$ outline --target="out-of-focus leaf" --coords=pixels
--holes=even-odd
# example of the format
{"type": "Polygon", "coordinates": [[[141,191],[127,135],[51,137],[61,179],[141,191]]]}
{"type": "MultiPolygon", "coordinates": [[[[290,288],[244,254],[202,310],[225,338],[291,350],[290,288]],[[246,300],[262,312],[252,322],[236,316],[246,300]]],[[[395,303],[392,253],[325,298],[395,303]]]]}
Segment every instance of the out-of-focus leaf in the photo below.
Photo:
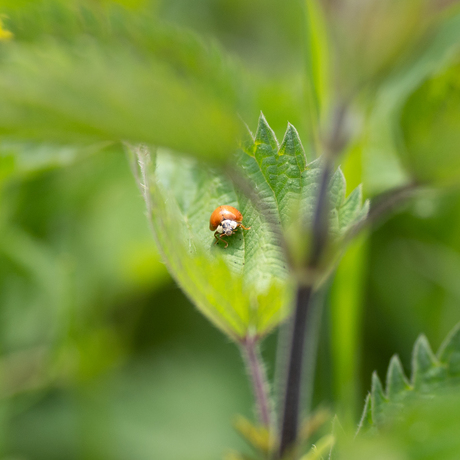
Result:
{"type": "MultiPolygon", "coordinates": [[[[307,66],[308,78],[306,82],[306,87],[312,121],[311,126],[318,128],[319,122],[325,118],[330,100],[329,88],[330,84],[330,68],[331,64],[330,47],[326,22],[320,3],[315,0],[309,0],[305,2],[306,16],[306,37],[308,49],[307,58],[307,66]]],[[[318,136],[319,132],[313,132],[313,136],[318,136]]]]}
{"type": "Polygon", "coordinates": [[[396,354],[391,359],[387,374],[386,387],[389,399],[395,400],[402,399],[406,391],[409,391],[411,388],[409,383],[405,376],[400,359],[396,354]]]}
{"type": "Polygon", "coordinates": [[[383,407],[387,399],[384,393],[382,384],[376,372],[374,372],[372,376],[371,401],[372,418],[377,424],[381,421],[384,416],[383,411],[383,407]]]}
{"type": "MultiPolygon", "coordinates": [[[[322,163],[319,159],[307,165],[304,150],[294,127],[289,125],[281,147],[265,118],[261,114],[257,131],[236,155],[238,180],[234,183],[219,170],[213,170],[194,161],[179,157],[160,149],[154,156],[144,147],[133,148],[141,164],[141,175],[138,179],[144,189],[148,210],[157,242],[170,271],[178,283],[203,313],[226,333],[235,339],[241,339],[248,335],[262,336],[279,324],[287,314],[291,294],[287,261],[283,248],[284,233],[297,222],[301,221],[307,227],[312,215],[322,163]],[[208,228],[209,218],[214,209],[221,205],[231,205],[240,210],[244,217],[243,224],[252,228],[247,231],[239,229],[235,235],[228,238],[228,248],[217,245],[208,228]]],[[[331,219],[337,220],[331,236],[337,237],[343,234],[354,221],[338,227],[338,212],[344,204],[345,181],[339,169],[330,181],[331,207],[331,219]]],[[[360,219],[361,202],[355,199],[356,215],[360,219]]]]}
{"type": "Polygon", "coordinates": [[[0,181],[12,177],[22,177],[27,176],[41,172],[45,170],[69,165],[77,159],[100,150],[105,145],[97,144],[84,148],[73,146],[58,145],[39,143],[41,144],[21,142],[0,142],[0,181]]]}
{"type": "MultiPolygon", "coordinates": [[[[413,54],[410,59],[403,60],[380,87],[374,109],[369,119],[364,150],[364,183],[367,193],[375,194],[403,185],[412,179],[416,179],[431,182],[453,182],[454,178],[456,160],[452,154],[453,168],[449,173],[453,177],[442,179],[439,173],[449,169],[449,151],[445,152],[449,140],[438,140],[443,128],[435,123],[435,131],[425,120],[434,116],[433,110],[438,110],[433,102],[422,99],[430,96],[426,91],[429,82],[445,73],[455,59],[460,39],[460,15],[453,10],[453,14],[447,14],[432,32],[430,39],[413,54]],[[416,130],[424,130],[420,139],[416,138],[416,130]],[[419,100],[419,107],[415,108],[415,101],[419,100]],[[423,122],[428,127],[425,131],[422,126],[423,122]],[[431,141],[433,150],[429,152],[431,141]]],[[[438,106],[441,118],[443,109],[438,106]]]]}
{"type": "Polygon", "coordinates": [[[411,54],[416,54],[416,49],[442,18],[442,14],[430,1],[422,0],[391,0],[384,2],[376,0],[346,0],[340,2],[333,0],[324,3],[327,14],[339,64],[340,81],[339,86],[346,91],[353,91],[367,83],[379,83],[402,61],[410,59],[411,54]]]}
{"type": "Polygon", "coordinates": [[[457,183],[460,176],[460,154],[459,150],[460,140],[460,117],[458,109],[460,102],[460,64],[458,63],[425,80],[411,95],[404,106],[401,117],[401,127],[403,135],[406,165],[416,178],[424,182],[433,183],[457,183]]]}
{"type": "Polygon", "coordinates": [[[17,26],[18,39],[4,45],[0,57],[0,133],[7,137],[62,143],[120,140],[151,143],[172,148],[212,160],[225,160],[233,148],[239,129],[237,112],[251,99],[246,95],[237,69],[215,44],[205,45],[193,34],[173,28],[161,22],[147,8],[129,12],[122,9],[99,10],[95,8],[62,7],[55,1],[47,4],[48,20],[40,11],[35,18],[32,9],[11,17],[8,22],[17,26]],[[32,37],[27,36],[28,25],[33,30],[32,37]]]}
{"type": "Polygon", "coordinates": [[[3,22],[0,18],[0,41],[7,41],[12,39],[13,35],[9,30],[5,29],[4,24],[3,26],[3,22]]]}
{"type": "Polygon", "coordinates": [[[301,457],[301,460],[321,460],[328,457],[327,456],[331,451],[334,445],[335,441],[335,437],[332,435],[325,435],[317,441],[317,443],[311,448],[310,452],[305,455],[301,457]]]}
{"type": "Polygon", "coordinates": [[[366,402],[359,428],[360,432],[389,425],[394,421],[402,418],[403,413],[413,400],[420,398],[426,400],[434,397],[441,392],[457,386],[459,381],[460,373],[460,368],[457,361],[460,354],[460,325],[457,325],[444,341],[436,356],[432,352],[430,346],[425,336],[420,336],[414,346],[412,362],[412,374],[410,384],[405,376],[398,356],[393,357],[388,368],[385,392],[376,373],[372,375],[372,388],[366,402]]]}
{"type": "Polygon", "coordinates": [[[409,401],[405,408],[405,416],[385,425],[385,429],[380,432],[370,436],[359,436],[354,442],[350,441],[346,447],[340,450],[338,455],[331,457],[346,460],[390,459],[399,460],[457,460],[460,449],[460,438],[458,434],[460,427],[459,421],[460,403],[458,392],[448,393],[432,399],[421,399],[409,401]]]}
{"type": "Polygon", "coordinates": [[[447,364],[447,372],[450,378],[454,379],[454,381],[460,377],[460,327],[456,327],[450,334],[443,343],[440,348],[438,352],[438,359],[442,362],[447,364]]]}
{"type": "Polygon", "coordinates": [[[436,390],[438,386],[442,387],[447,378],[445,366],[436,359],[425,336],[421,335],[416,342],[414,347],[412,365],[412,375],[411,382],[413,385],[415,390],[421,393],[432,392],[436,390]]]}
{"type": "Polygon", "coordinates": [[[273,436],[271,436],[266,426],[256,426],[246,418],[242,416],[238,416],[233,423],[235,428],[245,440],[253,446],[256,450],[261,452],[266,455],[273,451],[274,445],[274,441],[273,436]]]}

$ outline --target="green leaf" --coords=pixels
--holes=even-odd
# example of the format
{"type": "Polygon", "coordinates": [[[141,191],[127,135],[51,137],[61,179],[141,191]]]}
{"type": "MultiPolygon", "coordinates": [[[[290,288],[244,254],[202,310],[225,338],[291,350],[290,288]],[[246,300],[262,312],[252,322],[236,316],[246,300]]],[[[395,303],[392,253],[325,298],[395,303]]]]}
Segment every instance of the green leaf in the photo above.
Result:
{"type": "Polygon", "coordinates": [[[353,442],[344,445],[340,453],[340,459],[349,460],[389,459],[414,460],[457,460],[460,450],[460,438],[458,434],[460,427],[459,419],[460,407],[460,399],[456,391],[452,393],[443,394],[433,399],[413,400],[405,408],[405,416],[395,420],[376,435],[368,436],[360,436],[353,442]]]}
{"type": "Polygon", "coordinates": [[[371,396],[369,393],[366,397],[365,401],[364,408],[360,421],[358,425],[358,432],[362,430],[364,430],[368,431],[373,425],[372,405],[371,404],[371,396]]]}
{"type": "Polygon", "coordinates": [[[331,452],[336,440],[334,435],[331,434],[321,437],[306,455],[302,456],[300,460],[321,460],[325,458],[331,452]]]}
{"type": "Polygon", "coordinates": [[[397,401],[404,398],[407,391],[411,390],[411,387],[404,374],[401,362],[398,356],[394,355],[391,359],[387,374],[386,383],[386,387],[388,395],[388,399],[391,401],[397,401]]]}
{"type": "Polygon", "coordinates": [[[384,407],[388,400],[384,393],[382,384],[376,372],[374,372],[372,376],[371,402],[372,417],[376,424],[381,423],[384,418],[384,407]]]}
{"type": "Polygon", "coordinates": [[[329,196],[330,206],[333,208],[340,208],[344,201],[346,189],[346,183],[345,178],[342,171],[339,167],[336,171],[331,179],[329,187],[329,196]]]}
{"type": "Polygon", "coordinates": [[[289,122],[285,135],[278,152],[277,165],[277,180],[275,190],[281,215],[285,216],[287,220],[292,218],[292,211],[298,209],[301,192],[302,173],[306,170],[306,159],[304,150],[298,134],[295,128],[289,122]]]}
{"type": "MultiPolygon", "coordinates": [[[[329,93],[330,88],[331,68],[329,34],[321,3],[316,0],[310,0],[305,3],[306,22],[306,35],[308,50],[306,54],[307,73],[306,90],[307,101],[309,108],[309,113],[312,118],[311,125],[313,129],[317,128],[327,112],[331,96],[329,93]]],[[[313,136],[318,137],[320,133],[314,132],[313,136]]]]}
{"type": "Polygon", "coordinates": [[[460,158],[458,154],[458,146],[460,142],[460,116],[458,110],[460,102],[460,63],[458,59],[451,66],[426,80],[410,95],[402,111],[401,120],[401,127],[404,140],[405,153],[405,160],[407,165],[417,179],[426,182],[448,184],[457,183],[460,176],[460,158]]]}
{"type": "Polygon", "coordinates": [[[139,180],[143,185],[147,184],[145,196],[156,240],[171,273],[182,288],[200,310],[204,314],[223,331],[236,340],[244,338],[248,334],[263,335],[283,320],[289,300],[286,268],[278,241],[263,216],[248,199],[238,192],[230,181],[220,174],[199,164],[160,150],[154,158],[144,149],[134,149],[141,163],[141,174],[139,180]],[[208,227],[210,215],[215,208],[223,204],[233,205],[243,213],[245,225],[253,227],[248,231],[240,230],[228,240],[228,249],[213,244],[215,240],[208,227]]]}
{"type": "Polygon", "coordinates": [[[460,354],[460,323],[451,332],[441,346],[436,356],[434,355],[426,338],[423,334],[418,338],[414,346],[412,361],[412,375],[410,384],[405,375],[399,358],[395,355],[391,359],[387,374],[385,392],[375,372],[372,377],[372,387],[371,392],[366,402],[358,431],[364,431],[386,425],[402,418],[404,411],[413,401],[421,398],[425,400],[433,398],[443,390],[458,386],[460,382],[459,358],[460,354]],[[372,412],[369,412],[369,398],[371,402],[372,412]]]}
{"type": "Polygon", "coordinates": [[[12,12],[9,22],[16,38],[2,46],[0,64],[0,135],[12,138],[47,142],[84,144],[102,141],[116,141],[143,142],[171,148],[212,161],[226,161],[233,151],[240,128],[237,112],[243,110],[250,98],[242,99],[245,89],[243,73],[215,44],[204,44],[195,34],[169,26],[158,19],[148,7],[130,11],[121,8],[79,7],[70,8],[63,2],[51,1],[41,5],[45,10],[32,6],[16,14],[12,12]]]}
{"type": "Polygon", "coordinates": [[[353,190],[339,210],[338,216],[340,229],[345,230],[356,221],[359,215],[361,209],[362,197],[362,186],[360,185],[354,190],[353,190]]]}
{"type": "Polygon", "coordinates": [[[235,418],[233,424],[235,428],[244,439],[258,451],[266,455],[273,450],[273,444],[274,440],[266,426],[257,426],[243,416],[240,415],[235,418]]]}
{"type": "Polygon", "coordinates": [[[446,372],[444,367],[440,364],[431,350],[430,346],[427,339],[423,334],[417,340],[414,347],[412,361],[412,376],[411,381],[417,391],[422,392],[433,392],[436,388],[438,384],[442,384],[446,378],[446,372]]]}
{"type": "MultiPolygon", "coordinates": [[[[308,221],[314,201],[321,170],[321,159],[308,164],[302,145],[294,126],[288,125],[281,147],[265,118],[261,114],[256,132],[235,156],[237,171],[229,176],[220,170],[162,149],[153,155],[144,147],[131,148],[141,165],[138,179],[143,191],[156,240],[171,273],[201,312],[223,331],[235,340],[240,340],[249,335],[262,337],[279,324],[288,315],[292,292],[288,265],[283,247],[284,230],[292,223],[294,209],[308,221]],[[228,249],[221,241],[218,245],[208,226],[210,215],[220,205],[234,205],[243,215],[243,224],[251,230],[238,229],[235,235],[228,237],[228,249]]],[[[336,217],[344,203],[345,180],[340,170],[332,177],[330,188],[336,217]]],[[[360,210],[361,203],[355,200],[356,206],[360,210]]]]}
{"type": "Polygon", "coordinates": [[[321,157],[308,164],[302,173],[301,182],[301,186],[302,190],[301,195],[301,208],[303,212],[303,217],[305,222],[310,222],[313,216],[319,187],[319,184],[322,172],[322,160],[321,157]]]}
{"type": "Polygon", "coordinates": [[[12,142],[4,141],[0,143],[0,181],[6,179],[31,175],[49,169],[66,166],[72,163],[78,158],[90,155],[102,149],[105,145],[98,144],[88,147],[84,147],[68,146],[52,144],[40,144],[21,142],[12,142]]]}
{"type": "Polygon", "coordinates": [[[460,378],[460,324],[455,327],[442,344],[438,352],[437,356],[439,361],[447,365],[447,371],[450,378],[456,379],[460,378]]]}

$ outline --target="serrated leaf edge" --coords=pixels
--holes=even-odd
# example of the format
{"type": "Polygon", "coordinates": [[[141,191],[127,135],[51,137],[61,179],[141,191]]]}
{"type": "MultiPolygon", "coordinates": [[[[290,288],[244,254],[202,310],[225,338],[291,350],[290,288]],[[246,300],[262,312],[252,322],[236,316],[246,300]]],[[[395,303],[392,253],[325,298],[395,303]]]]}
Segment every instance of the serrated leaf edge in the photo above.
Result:
{"type": "MultiPolygon", "coordinates": [[[[392,402],[395,400],[390,391],[391,379],[391,372],[396,369],[401,378],[407,392],[418,392],[417,383],[417,372],[421,369],[423,373],[436,368],[442,369],[443,368],[448,369],[449,361],[452,352],[457,351],[460,353],[460,322],[451,331],[441,345],[435,355],[432,351],[429,342],[425,335],[421,334],[417,339],[414,345],[411,364],[412,370],[410,383],[405,374],[398,356],[393,354],[387,371],[386,382],[386,388],[384,389],[375,371],[372,375],[372,383],[371,392],[367,395],[364,406],[363,411],[357,430],[356,435],[360,434],[362,430],[374,428],[377,424],[376,416],[378,415],[378,409],[385,407],[380,404],[387,402],[392,402]],[[425,353],[425,361],[427,357],[429,361],[429,366],[420,367],[420,361],[421,353],[425,353]],[[449,353],[446,351],[453,347],[449,353]],[[457,343],[458,350],[454,347],[457,343]]],[[[445,381],[448,382],[451,376],[446,374],[445,381]]]]}

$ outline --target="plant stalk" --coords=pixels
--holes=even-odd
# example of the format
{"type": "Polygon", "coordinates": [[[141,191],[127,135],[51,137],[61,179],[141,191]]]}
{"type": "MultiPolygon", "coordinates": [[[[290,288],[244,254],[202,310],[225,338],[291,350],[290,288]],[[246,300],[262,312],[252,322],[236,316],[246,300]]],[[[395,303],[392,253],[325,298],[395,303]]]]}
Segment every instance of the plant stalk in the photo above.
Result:
{"type": "Polygon", "coordinates": [[[297,438],[299,421],[299,411],[301,399],[301,387],[303,366],[301,364],[304,360],[305,342],[306,336],[305,332],[308,313],[311,303],[313,291],[313,285],[307,286],[299,286],[296,296],[296,305],[294,315],[291,322],[291,341],[289,349],[289,354],[287,374],[280,438],[279,453],[281,458],[288,448],[294,444],[297,438]]]}
{"type": "Polygon", "coordinates": [[[268,382],[266,376],[265,370],[259,350],[257,338],[248,336],[242,344],[242,352],[252,384],[259,420],[262,425],[268,429],[272,426],[272,416],[268,382]]]}
{"type": "MultiPolygon", "coordinates": [[[[316,347],[311,347],[306,356],[309,362],[304,359],[307,328],[307,319],[312,308],[316,277],[327,242],[329,226],[328,218],[329,212],[328,186],[335,159],[346,143],[346,136],[344,129],[347,107],[345,103],[337,106],[332,119],[331,129],[324,143],[324,158],[325,162],[315,207],[311,230],[311,248],[305,264],[306,271],[309,275],[307,280],[299,280],[297,289],[295,309],[291,325],[288,347],[288,360],[287,371],[284,389],[284,399],[282,409],[278,456],[279,460],[290,450],[294,448],[298,438],[300,409],[302,398],[303,370],[305,366],[313,373],[315,358],[314,354],[316,347]]],[[[311,386],[313,385],[313,376],[310,376],[311,386]]]]}
{"type": "Polygon", "coordinates": [[[294,445],[298,437],[299,425],[299,418],[302,395],[302,383],[307,325],[307,320],[312,306],[315,278],[314,274],[318,267],[327,240],[328,224],[327,218],[328,214],[328,204],[327,189],[330,176],[331,165],[326,163],[322,176],[312,227],[312,247],[307,265],[312,275],[306,283],[299,283],[296,295],[296,303],[290,331],[290,341],[288,345],[288,363],[282,416],[281,420],[279,454],[279,459],[294,445]]]}

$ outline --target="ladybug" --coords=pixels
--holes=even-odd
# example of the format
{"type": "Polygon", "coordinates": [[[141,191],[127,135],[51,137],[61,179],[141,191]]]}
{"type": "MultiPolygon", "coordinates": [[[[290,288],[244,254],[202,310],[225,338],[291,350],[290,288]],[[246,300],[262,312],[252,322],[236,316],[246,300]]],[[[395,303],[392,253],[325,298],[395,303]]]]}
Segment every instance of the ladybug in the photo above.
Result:
{"type": "Polygon", "coordinates": [[[231,206],[225,205],[216,208],[211,215],[210,220],[210,225],[209,227],[211,231],[215,231],[214,236],[216,240],[215,245],[220,240],[224,241],[226,245],[225,248],[228,248],[228,242],[222,238],[225,236],[230,236],[235,233],[238,227],[248,230],[252,227],[245,228],[242,224],[243,217],[240,211],[231,206]]]}

